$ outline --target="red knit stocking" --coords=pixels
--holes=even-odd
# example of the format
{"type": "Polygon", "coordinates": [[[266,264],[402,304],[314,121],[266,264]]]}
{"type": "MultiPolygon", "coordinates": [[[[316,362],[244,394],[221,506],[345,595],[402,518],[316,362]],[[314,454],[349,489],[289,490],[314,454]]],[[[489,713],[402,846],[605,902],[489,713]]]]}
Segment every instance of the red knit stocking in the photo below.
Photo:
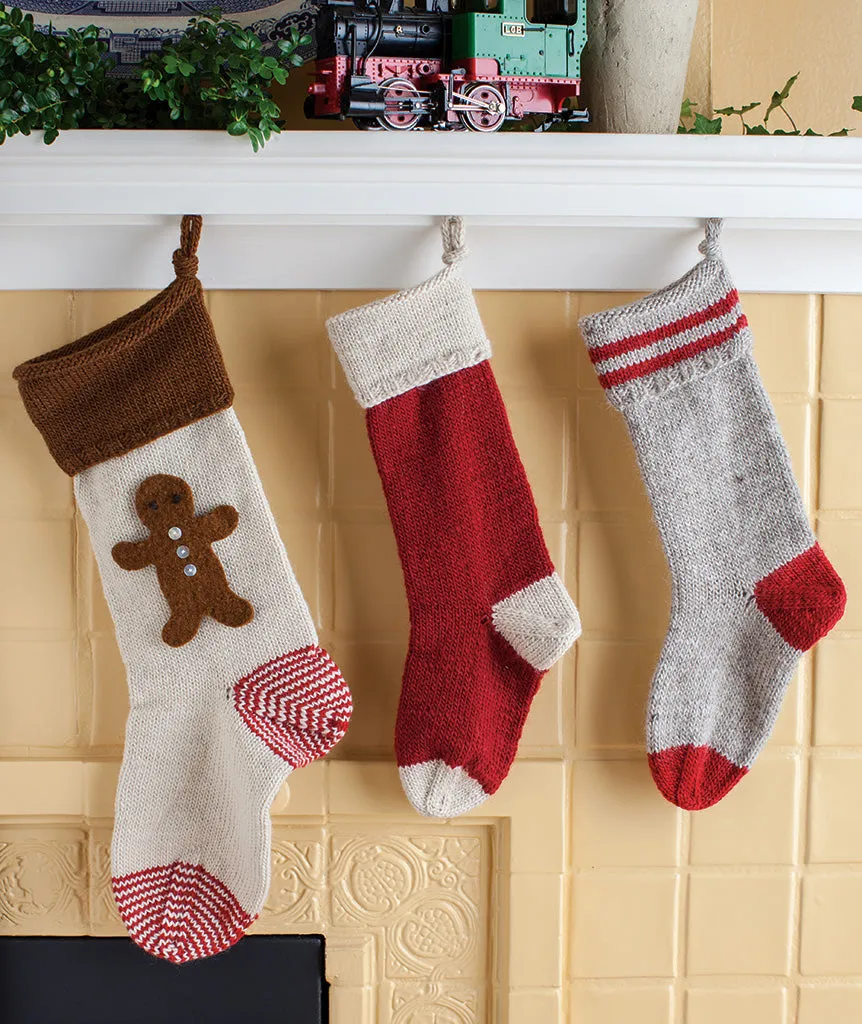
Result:
{"type": "Polygon", "coordinates": [[[336,317],[328,325],[332,340],[359,402],[367,408],[367,426],[402,561],[410,612],[411,631],[396,728],[395,750],[405,791],[420,813],[450,817],[476,806],[499,788],[512,763],[529,707],[543,674],[572,644],[581,630],[577,612],[551,562],[539,526],[536,509],[489,362],[490,350],[471,294],[453,265],[418,287],[336,317]]]}

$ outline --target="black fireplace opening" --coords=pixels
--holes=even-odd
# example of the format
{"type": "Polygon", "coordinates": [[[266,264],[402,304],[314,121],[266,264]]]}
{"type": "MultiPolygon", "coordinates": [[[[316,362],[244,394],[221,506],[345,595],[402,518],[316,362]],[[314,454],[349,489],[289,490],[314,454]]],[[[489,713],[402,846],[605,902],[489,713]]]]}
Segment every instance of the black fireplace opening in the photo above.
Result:
{"type": "Polygon", "coordinates": [[[223,954],[178,966],[149,956],[126,938],[77,937],[0,937],[0,1024],[328,1024],[328,987],[325,977],[325,941],[323,936],[249,936],[223,954]]]}

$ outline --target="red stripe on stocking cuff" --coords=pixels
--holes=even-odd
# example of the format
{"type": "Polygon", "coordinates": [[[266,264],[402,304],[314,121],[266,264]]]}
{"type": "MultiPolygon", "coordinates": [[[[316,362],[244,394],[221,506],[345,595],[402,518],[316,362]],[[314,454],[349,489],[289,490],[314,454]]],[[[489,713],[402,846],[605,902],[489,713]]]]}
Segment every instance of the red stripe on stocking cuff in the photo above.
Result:
{"type": "Polygon", "coordinates": [[[701,353],[717,347],[727,341],[745,327],[748,323],[744,314],[740,314],[736,322],[728,327],[680,347],[627,367],[623,367],[599,375],[599,380],[603,387],[610,388],[648,375],[658,370],[673,366],[701,353]]]}
{"type": "Polygon", "coordinates": [[[595,364],[626,353],[633,352],[701,325],[730,313],[739,302],[738,292],[733,288],[726,296],[705,308],[653,329],[590,348],[589,353],[591,361],[595,364]]]}

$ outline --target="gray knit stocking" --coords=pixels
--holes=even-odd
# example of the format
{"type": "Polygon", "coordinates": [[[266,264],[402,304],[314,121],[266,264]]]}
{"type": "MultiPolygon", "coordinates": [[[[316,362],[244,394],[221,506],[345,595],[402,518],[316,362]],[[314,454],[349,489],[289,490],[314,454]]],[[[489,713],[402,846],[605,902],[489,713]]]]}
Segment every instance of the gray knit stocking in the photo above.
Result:
{"type": "Polygon", "coordinates": [[[743,777],[766,742],[798,658],[832,628],[844,612],[845,588],[811,531],[775,416],[751,353],[753,337],[718,247],[719,222],[710,221],[702,248],[705,258],[676,283],[643,299],[581,320],[591,359],[610,402],[625,415],[672,575],[672,608],[669,629],[651,687],[647,720],[647,748],[653,777],[665,797],[682,808],[697,809],[715,804],[743,777]]]}

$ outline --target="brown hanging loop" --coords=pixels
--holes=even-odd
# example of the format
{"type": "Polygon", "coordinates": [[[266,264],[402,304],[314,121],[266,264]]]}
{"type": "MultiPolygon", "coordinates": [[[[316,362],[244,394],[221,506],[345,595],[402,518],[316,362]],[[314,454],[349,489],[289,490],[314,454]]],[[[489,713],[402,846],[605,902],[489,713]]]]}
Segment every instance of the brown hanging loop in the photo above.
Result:
{"type": "Polygon", "coordinates": [[[202,217],[198,215],[184,215],[182,219],[180,246],[173,254],[173,262],[177,278],[196,277],[198,269],[198,261],[196,253],[200,239],[202,227],[202,217]]]}

